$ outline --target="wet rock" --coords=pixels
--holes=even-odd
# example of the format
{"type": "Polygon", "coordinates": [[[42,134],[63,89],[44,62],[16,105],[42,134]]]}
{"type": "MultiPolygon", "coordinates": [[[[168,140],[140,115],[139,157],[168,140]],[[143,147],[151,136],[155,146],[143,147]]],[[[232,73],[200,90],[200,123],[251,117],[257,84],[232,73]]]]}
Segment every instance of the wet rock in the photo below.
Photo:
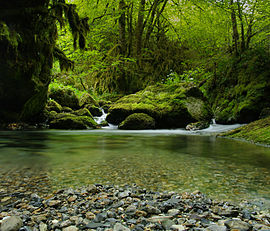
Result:
{"type": "Polygon", "coordinates": [[[130,130],[135,130],[150,129],[154,129],[155,127],[155,120],[150,116],[144,113],[134,113],[127,117],[118,127],[119,129],[130,130]]]}
{"type": "Polygon", "coordinates": [[[226,231],[227,230],[226,226],[217,225],[215,224],[216,225],[211,225],[204,230],[206,231],[226,231]]]}
{"type": "Polygon", "coordinates": [[[39,225],[39,231],[47,231],[47,225],[46,224],[41,222],[39,225]]]}
{"type": "Polygon", "coordinates": [[[182,225],[172,225],[170,228],[170,230],[177,231],[185,231],[186,229],[186,227],[182,225]]]}
{"type": "Polygon", "coordinates": [[[116,223],[114,226],[113,231],[130,231],[130,229],[124,226],[120,223],[116,223]]]}
{"type": "Polygon", "coordinates": [[[78,231],[78,228],[75,226],[69,226],[67,227],[62,229],[62,231],[78,231]]]}
{"type": "Polygon", "coordinates": [[[60,205],[61,203],[61,201],[59,200],[49,200],[48,202],[47,200],[47,205],[50,207],[56,207],[60,205]]]}
{"type": "Polygon", "coordinates": [[[242,221],[239,219],[230,219],[225,222],[225,225],[231,230],[247,231],[252,229],[252,226],[246,222],[242,221]]]}
{"type": "Polygon", "coordinates": [[[12,216],[4,218],[1,224],[1,231],[17,231],[22,227],[23,223],[22,219],[20,217],[16,216],[12,216]]]}

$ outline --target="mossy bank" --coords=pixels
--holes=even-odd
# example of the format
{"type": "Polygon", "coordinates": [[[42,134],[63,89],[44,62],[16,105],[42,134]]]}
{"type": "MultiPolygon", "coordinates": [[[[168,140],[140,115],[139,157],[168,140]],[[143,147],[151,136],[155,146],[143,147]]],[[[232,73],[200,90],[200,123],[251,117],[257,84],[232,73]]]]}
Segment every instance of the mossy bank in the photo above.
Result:
{"type": "Polygon", "coordinates": [[[253,122],[244,126],[240,127],[236,129],[223,134],[220,134],[219,136],[249,141],[250,142],[263,145],[266,145],[270,147],[270,116],[267,117],[253,122]]]}

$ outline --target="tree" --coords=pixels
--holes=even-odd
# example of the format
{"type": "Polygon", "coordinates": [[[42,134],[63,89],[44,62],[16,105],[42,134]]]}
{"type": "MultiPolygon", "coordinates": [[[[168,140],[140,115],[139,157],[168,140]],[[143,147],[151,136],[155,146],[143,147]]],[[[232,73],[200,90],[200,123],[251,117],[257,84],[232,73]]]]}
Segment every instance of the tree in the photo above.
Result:
{"type": "Polygon", "coordinates": [[[5,122],[30,120],[41,112],[47,100],[47,90],[51,79],[50,74],[54,59],[54,55],[61,60],[62,68],[68,68],[72,66],[72,62],[67,59],[62,51],[56,47],[57,31],[56,21],[62,25],[65,21],[63,15],[67,19],[74,37],[74,44],[79,43],[80,48],[84,48],[84,39],[87,28],[87,18],[80,19],[75,10],[75,5],[70,4],[66,4],[64,0],[43,0],[41,1],[27,0],[0,1],[0,57],[1,61],[0,66],[0,119],[5,122]]]}

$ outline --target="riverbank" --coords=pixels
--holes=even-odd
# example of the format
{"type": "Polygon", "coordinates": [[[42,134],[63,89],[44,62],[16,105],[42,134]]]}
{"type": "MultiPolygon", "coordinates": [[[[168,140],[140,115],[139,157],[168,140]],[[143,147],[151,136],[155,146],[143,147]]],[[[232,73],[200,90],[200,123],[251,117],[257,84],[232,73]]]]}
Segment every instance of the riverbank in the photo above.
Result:
{"type": "Polygon", "coordinates": [[[97,184],[79,188],[75,190],[70,188],[58,190],[49,195],[40,196],[34,193],[30,194],[26,193],[16,193],[9,195],[1,199],[0,214],[1,231],[19,230],[23,231],[33,231],[62,230],[66,231],[89,230],[125,231],[132,230],[194,230],[198,231],[205,230],[239,230],[243,231],[254,230],[270,230],[270,214],[266,212],[251,211],[242,207],[232,205],[228,202],[216,201],[210,199],[198,191],[191,193],[158,192],[148,191],[135,185],[131,186],[108,186],[97,184]],[[12,203],[8,203],[9,197],[12,197],[12,203]]]}
{"type": "Polygon", "coordinates": [[[224,137],[236,139],[253,143],[270,147],[270,117],[266,117],[266,118],[261,119],[250,123],[246,125],[232,130],[224,133],[225,134],[219,134],[219,136],[224,137]]]}

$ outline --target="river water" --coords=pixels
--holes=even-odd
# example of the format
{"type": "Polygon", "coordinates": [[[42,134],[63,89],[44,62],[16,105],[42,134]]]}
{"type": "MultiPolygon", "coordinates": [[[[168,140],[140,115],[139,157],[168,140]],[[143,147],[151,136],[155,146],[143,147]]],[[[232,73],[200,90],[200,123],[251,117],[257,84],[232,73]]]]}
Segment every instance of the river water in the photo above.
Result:
{"type": "Polygon", "coordinates": [[[181,192],[190,192],[198,190],[215,199],[232,201],[238,203],[246,199],[255,206],[270,208],[270,149],[252,144],[223,138],[217,138],[211,134],[231,127],[212,125],[212,127],[201,132],[187,132],[181,129],[176,130],[123,131],[112,129],[108,129],[80,131],[49,130],[37,131],[18,131],[14,132],[6,131],[0,132],[0,194],[7,192],[6,188],[24,191],[30,190],[39,191],[48,191],[63,187],[75,187],[93,183],[112,184],[135,184],[153,190],[167,190],[181,192]]]}

